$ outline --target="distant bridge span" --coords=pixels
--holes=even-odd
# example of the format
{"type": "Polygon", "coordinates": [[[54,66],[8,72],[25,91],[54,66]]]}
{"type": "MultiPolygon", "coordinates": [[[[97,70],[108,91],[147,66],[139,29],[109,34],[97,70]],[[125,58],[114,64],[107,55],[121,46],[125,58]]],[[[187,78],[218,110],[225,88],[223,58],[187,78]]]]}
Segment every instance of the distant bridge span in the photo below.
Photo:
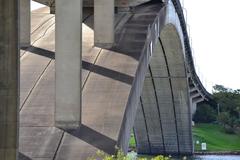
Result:
{"type": "MultiPolygon", "coordinates": [[[[0,158],[4,160],[16,159],[15,152],[20,151],[19,159],[47,159],[66,160],[85,159],[93,154],[99,149],[111,154],[115,153],[115,145],[127,153],[131,131],[133,127],[137,145],[137,152],[143,154],[163,154],[190,155],[194,153],[191,126],[193,113],[198,102],[212,100],[211,96],[203,86],[197,75],[195,70],[184,17],[181,6],[178,0],[115,0],[116,13],[111,16],[108,9],[114,13],[114,3],[104,0],[95,0],[96,5],[91,1],[83,0],[83,37],[78,27],[80,9],[76,6],[81,4],[77,0],[69,1],[60,0],[56,3],[48,0],[35,0],[51,7],[51,12],[55,14],[56,5],[56,25],[54,15],[47,14],[44,8],[32,13],[32,24],[31,45],[21,50],[20,105],[20,125],[6,121],[14,129],[9,132],[15,132],[19,127],[19,147],[13,145],[9,148],[4,148],[0,158]],[[81,47],[82,43],[82,60],[80,57],[81,47]],[[70,2],[75,3],[68,6],[70,2]]],[[[0,138],[0,144],[4,143],[5,147],[10,142],[2,139],[15,139],[14,143],[18,143],[18,134],[14,135],[3,134],[0,138]]],[[[17,46],[18,41],[17,34],[13,44],[9,45],[7,34],[0,41],[7,46],[17,46]]],[[[0,106],[10,105],[6,107],[16,109],[17,103],[3,103],[7,99],[0,99],[0,106]]],[[[6,23],[2,28],[15,30],[14,26],[6,23]]],[[[0,90],[7,80],[1,79],[0,90]]],[[[1,77],[6,77],[6,72],[0,72],[1,77]]],[[[6,54],[12,51],[6,49],[2,52],[6,54]]],[[[18,85],[19,79],[15,77],[14,82],[18,85]]],[[[18,115],[14,114],[8,116],[13,118],[18,115]]],[[[2,70],[9,67],[6,63],[2,70]]],[[[9,98],[17,100],[19,96],[9,98]]],[[[17,58],[13,55],[6,58],[17,58]]],[[[0,59],[2,65],[5,59],[0,59]]],[[[0,18],[1,24],[5,20],[0,18]]],[[[10,114],[6,111],[2,114],[10,114]]],[[[15,72],[17,67],[12,68],[15,72]]]]}

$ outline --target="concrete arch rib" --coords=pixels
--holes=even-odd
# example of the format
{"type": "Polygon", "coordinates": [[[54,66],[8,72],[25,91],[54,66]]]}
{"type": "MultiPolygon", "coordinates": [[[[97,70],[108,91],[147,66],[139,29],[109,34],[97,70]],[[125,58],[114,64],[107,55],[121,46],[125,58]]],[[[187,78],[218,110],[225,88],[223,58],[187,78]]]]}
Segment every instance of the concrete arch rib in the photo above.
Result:
{"type": "Polygon", "coordinates": [[[148,152],[151,154],[193,154],[191,126],[191,110],[190,108],[188,83],[185,64],[185,55],[183,39],[183,35],[180,28],[179,20],[171,3],[170,3],[161,11],[165,13],[165,17],[160,17],[159,28],[160,34],[159,39],[154,46],[153,55],[149,64],[149,73],[146,75],[143,89],[141,97],[142,101],[143,113],[139,113],[139,108],[134,127],[137,142],[138,153],[144,153],[148,152]],[[150,149],[144,150],[140,139],[143,134],[147,134],[149,138],[149,143],[150,149]],[[143,114],[146,124],[138,122],[138,116],[143,114]],[[144,132],[142,128],[148,128],[148,133],[144,132]],[[151,138],[153,137],[157,137],[157,139],[151,138]]]}

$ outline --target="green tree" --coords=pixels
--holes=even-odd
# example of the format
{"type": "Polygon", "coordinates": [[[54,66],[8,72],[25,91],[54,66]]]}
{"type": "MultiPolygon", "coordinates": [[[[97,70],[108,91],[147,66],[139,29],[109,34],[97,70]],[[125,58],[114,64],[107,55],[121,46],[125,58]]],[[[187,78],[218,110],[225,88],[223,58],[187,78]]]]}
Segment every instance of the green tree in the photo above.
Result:
{"type": "Polygon", "coordinates": [[[214,89],[213,94],[213,96],[216,102],[219,104],[220,108],[220,115],[218,115],[218,120],[224,127],[226,131],[226,132],[231,133],[236,132],[240,127],[240,89],[235,90],[228,88],[227,88],[222,85],[216,85],[212,88],[214,89]]]}
{"type": "Polygon", "coordinates": [[[195,113],[193,118],[194,122],[199,123],[210,123],[216,121],[217,114],[215,110],[214,111],[213,107],[205,103],[201,103],[203,104],[199,104],[197,108],[196,113],[195,113]]]}

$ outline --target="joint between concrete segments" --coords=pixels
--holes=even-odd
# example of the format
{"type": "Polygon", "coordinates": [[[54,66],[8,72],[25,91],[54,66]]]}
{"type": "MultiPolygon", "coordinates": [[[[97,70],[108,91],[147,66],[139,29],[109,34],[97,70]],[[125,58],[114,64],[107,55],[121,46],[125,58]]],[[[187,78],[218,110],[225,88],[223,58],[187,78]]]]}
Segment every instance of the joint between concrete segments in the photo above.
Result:
{"type": "Polygon", "coordinates": [[[62,121],[55,121],[55,127],[57,127],[65,130],[66,128],[66,130],[69,129],[76,129],[80,127],[81,126],[81,122],[79,121],[68,121],[70,122],[62,121]]]}
{"type": "Polygon", "coordinates": [[[20,43],[20,47],[29,47],[31,45],[30,42],[28,43],[20,43]]]}
{"type": "Polygon", "coordinates": [[[109,49],[113,47],[113,43],[97,43],[95,42],[94,44],[95,46],[100,48],[109,49]]]}

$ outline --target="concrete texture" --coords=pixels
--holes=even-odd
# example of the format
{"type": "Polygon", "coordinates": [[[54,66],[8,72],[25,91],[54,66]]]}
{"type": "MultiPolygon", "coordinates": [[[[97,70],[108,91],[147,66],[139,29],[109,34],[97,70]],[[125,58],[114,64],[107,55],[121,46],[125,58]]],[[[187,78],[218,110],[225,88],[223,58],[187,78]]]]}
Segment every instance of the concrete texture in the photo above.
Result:
{"type": "Polygon", "coordinates": [[[15,160],[17,156],[18,150],[18,127],[19,119],[18,121],[19,101],[19,62],[18,29],[18,12],[19,14],[18,5],[18,1],[14,0],[0,0],[0,61],[0,160],[15,160]]]}
{"type": "Polygon", "coordinates": [[[156,25],[153,24],[156,36],[158,31],[160,33],[159,40],[154,46],[153,53],[149,67],[149,72],[145,79],[143,90],[141,97],[142,109],[145,112],[138,112],[137,117],[143,114],[146,124],[136,121],[141,118],[136,118],[134,129],[136,135],[137,143],[138,153],[163,154],[192,154],[193,150],[191,130],[191,113],[189,97],[188,79],[186,75],[184,52],[183,39],[181,34],[178,30],[179,24],[176,15],[174,17],[174,8],[168,5],[162,9],[162,17],[164,14],[169,15],[165,18],[159,19],[156,25]],[[146,141],[141,141],[142,134],[147,134],[148,138],[148,145],[146,143],[146,141]],[[142,132],[142,128],[146,128],[148,132],[142,132]],[[159,138],[154,139],[157,135],[159,138]],[[151,120],[151,124],[147,122],[151,120]],[[154,130],[156,133],[152,134],[154,130]],[[143,148],[147,145],[149,147],[143,148]]]}
{"type": "Polygon", "coordinates": [[[56,4],[56,97],[55,120],[55,125],[58,127],[67,129],[76,128],[80,126],[81,120],[81,72],[82,50],[82,0],[72,0],[71,3],[65,0],[58,0],[56,4]]]}
{"type": "MultiPolygon", "coordinates": [[[[83,12],[82,65],[82,75],[78,82],[82,81],[81,85],[73,89],[82,90],[82,125],[76,129],[60,129],[54,127],[55,87],[55,26],[54,17],[46,13],[46,9],[41,9],[33,13],[32,29],[32,46],[21,51],[21,63],[23,67],[21,79],[23,86],[21,90],[21,94],[20,131],[20,152],[19,156],[21,160],[29,159],[62,160],[83,160],[91,156],[99,149],[111,154],[115,153],[115,145],[127,152],[130,135],[133,126],[138,141],[138,153],[164,153],[168,154],[183,153],[192,154],[191,133],[189,129],[190,115],[189,92],[185,64],[184,39],[178,19],[172,6],[166,6],[159,2],[153,2],[136,7],[132,13],[119,13],[115,15],[115,44],[110,50],[94,47],[93,10],[85,8],[83,12]],[[139,105],[140,94],[144,94],[139,105]],[[155,97],[147,96],[149,94],[155,97]],[[145,76],[146,80],[144,85],[145,76]]],[[[79,37],[80,32],[75,31],[73,37],[79,37]]],[[[74,48],[66,48],[68,52],[74,48]]],[[[62,16],[66,18],[67,14],[62,16]]]]}
{"type": "Polygon", "coordinates": [[[51,14],[55,14],[55,0],[33,0],[44,5],[48,6],[50,8],[50,12],[51,14]]]}
{"type": "Polygon", "coordinates": [[[30,7],[31,0],[21,0],[19,1],[20,9],[20,46],[22,47],[26,47],[30,46],[31,37],[30,36],[31,30],[30,26],[31,28],[31,21],[30,23],[31,16],[30,18],[31,14],[31,5],[30,7]]]}
{"type": "MultiPolygon", "coordinates": [[[[149,0],[115,0],[115,6],[118,7],[123,7],[123,8],[135,6],[151,1],[149,0]]],[[[40,3],[41,3],[50,7],[51,9],[51,13],[54,13],[55,5],[55,0],[33,0],[40,3]]],[[[93,7],[94,3],[94,0],[83,0],[83,3],[84,7],[93,7]]]]}
{"type": "Polygon", "coordinates": [[[94,42],[95,46],[108,48],[112,47],[114,42],[114,24],[115,18],[114,13],[115,9],[114,2],[113,0],[109,1],[110,0],[95,0],[94,3],[94,42]]]}
{"type": "MultiPolygon", "coordinates": [[[[66,130],[62,131],[52,128],[54,124],[54,68],[54,42],[52,43],[54,37],[53,30],[54,26],[45,27],[49,22],[45,22],[41,25],[42,21],[34,21],[34,16],[40,13],[33,13],[33,23],[39,27],[36,32],[41,33],[40,30],[45,30],[46,32],[34,45],[30,51],[28,48],[23,56],[21,65],[24,65],[27,61],[24,62],[24,57],[32,60],[32,64],[36,63],[35,69],[39,69],[40,77],[36,77],[29,81],[29,86],[33,86],[23,98],[24,101],[21,112],[21,133],[20,137],[25,137],[20,142],[21,158],[39,159],[44,157],[48,159],[53,159],[53,151],[55,159],[79,159],[85,159],[93,154],[96,150],[101,149],[109,153],[115,153],[114,145],[122,147],[126,152],[128,147],[128,142],[133,124],[139,97],[141,92],[141,88],[144,78],[149,58],[145,57],[143,60],[140,56],[147,52],[150,57],[149,51],[138,53],[139,49],[134,50],[136,46],[128,47],[135,54],[124,52],[105,50],[93,46],[93,32],[91,28],[93,25],[93,16],[86,15],[87,11],[84,11],[84,17],[88,17],[85,21],[83,27],[83,63],[82,76],[83,98],[82,121],[83,125],[78,130],[66,130]],[[36,130],[39,130],[39,139],[41,139],[41,145],[35,147],[34,139],[36,130]],[[52,146],[51,150],[45,150],[38,154],[38,147],[43,148],[43,144],[48,144],[52,146]],[[31,148],[24,148],[28,143],[33,143],[31,148]],[[34,59],[33,54],[40,57],[34,59]],[[140,77],[139,80],[135,79],[135,76],[140,77]],[[141,65],[139,65],[138,59],[141,60],[141,65]],[[28,129],[28,132],[24,132],[24,129],[28,129]]],[[[22,76],[21,82],[27,81],[31,73],[36,72],[30,67],[26,67],[24,72],[29,72],[28,76],[22,76]]],[[[125,37],[115,49],[121,49],[124,41],[129,37],[125,37]]],[[[149,6],[149,12],[153,9],[154,12],[158,11],[159,7],[155,7],[149,6]]],[[[119,29],[117,35],[124,30],[119,29]]],[[[43,17],[47,21],[51,21],[44,16],[43,17]]],[[[128,24],[125,27],[131,29],[128,24]]],[[[146,30],[142,33],[147,34],[146,30]]],[[[144,45],[145,41],[140,42],[144,45]]],[[[130,26],[133,23],[129,21],[130,26]]],[[[140,36],[142,31],[140,27],[140,36]]]]}

